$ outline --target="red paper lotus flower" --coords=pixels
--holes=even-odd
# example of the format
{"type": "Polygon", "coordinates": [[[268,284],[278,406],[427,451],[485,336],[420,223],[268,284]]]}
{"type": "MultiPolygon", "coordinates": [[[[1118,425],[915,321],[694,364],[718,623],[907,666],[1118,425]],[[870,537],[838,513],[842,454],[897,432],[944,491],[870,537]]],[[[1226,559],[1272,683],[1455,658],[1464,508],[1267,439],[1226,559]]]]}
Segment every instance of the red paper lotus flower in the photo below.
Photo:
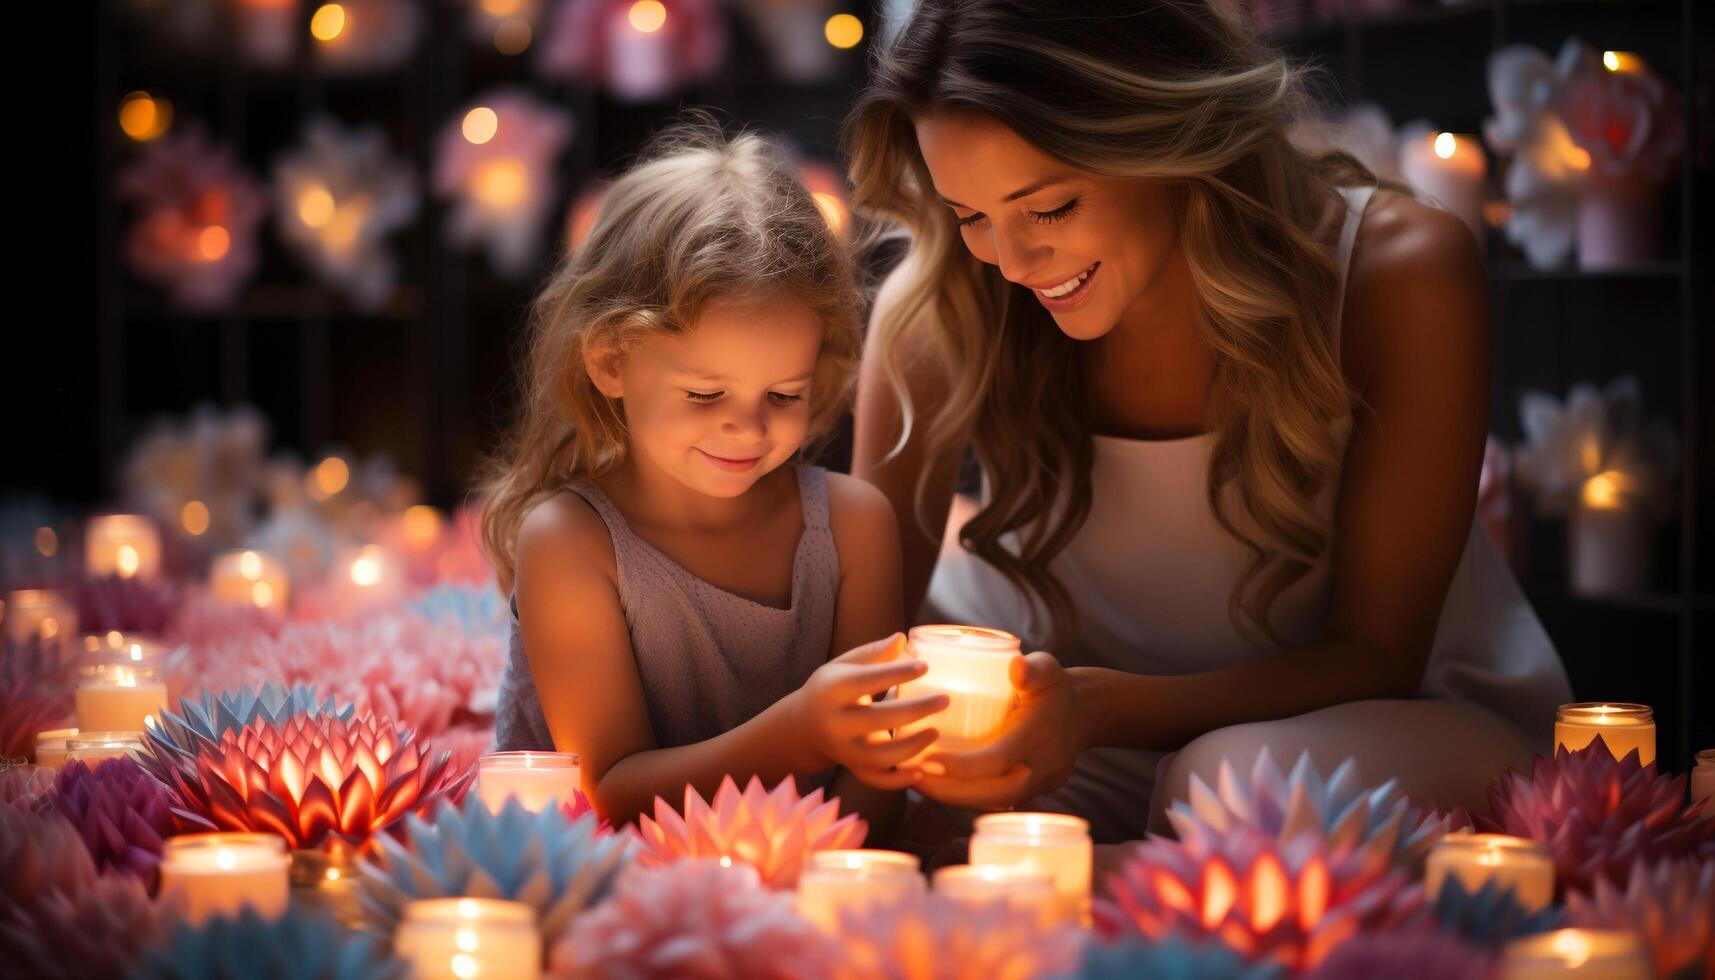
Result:
{"type": "Polygon", "coordinates": [[[1111,905],[1104,903],[1101,920],[1130,926],[1152,941],[1174,934],[1220,941],[1246,957],[1277,962],[1293,972],[1315,967],[1339,944],[1361,932],[1420,931],[1428,923],[1421,886],[1412,882],[1407,872],[1372,854],[1344,846],[1332,848],[1313,834],[1281,843],[1257,831],[1241,827],[1221,835],[1195,827],[1182,840],[1153,839],[1138,846],[1134,856],[1110,878],[1111,905]]]}
{"type": "Polygon", "coordinates": [[[1650,949],[1659,977],[1697,976],[1700,969],[1708,976],[1715,970],[1715,862],[1679,859],[1652,865],[1642,860],[1635,864],[1622,890],[1604,878],[1598,879],[1591,894],[1574,893],[1567,897],[1570,924],[1581,928],[1616,929],[1638,932],[1650,949]]]}
{"type": "Polygon", "coordinates": [[[817,850],[859,848],[867,832],[867,824],[855,814],[839,816],[839,800],[824,801],[820,788],[801,798],[789,776],[772,791],[767,791],[755,776],[741,793],[730,776],[723,779],[711,805],[687,785],[683,817],[658,796],[655,802],[655,817],[640,816],[635,834],[642,846],[637,857],[648,867],[687,858],[710,858],[753,865],[769,887],[785,888],[794,886],[807,856],[817,850]]]}
{"type": "Polygon", "coordinates": [[[426,758],[411,731],[366,714],[346,720],[326,715],[298,715],[275,727],[260,718],[242,730],[226,732],[217,742],[200,746],[193,760],[179,761],[150,744],[179,801],[174,813],[191,829],[276,832],[294,849],[324,849],[337,854],[361,850],[372,834],[390,829],[408,814],[429,812],[442,798],[459,799],[471,776],[451,773],[449,752],[426,758]]]}
{"type": "Polygon", "coordinates": [[[1604,875],[1612,882],[1625,882],[1635,861],[1679,857],[1715,860],[1715,821],[1696,820],[1704,804],[1684,805],[1686,776],[1669,777],[1659,774],[1655,764],[1641,765],[1636,750],[1616,761],[1600,735],[1588,746],[1573,753],[1558,747],[1554,758],[1537,757],[1531,776],[1509,769],[1489,790],[1492,814],[1474,816],[1479,830],[1527,837],[1547,844],[1555,863],[1557,889],[1562,893],[1589,889],[1604,875]]]}

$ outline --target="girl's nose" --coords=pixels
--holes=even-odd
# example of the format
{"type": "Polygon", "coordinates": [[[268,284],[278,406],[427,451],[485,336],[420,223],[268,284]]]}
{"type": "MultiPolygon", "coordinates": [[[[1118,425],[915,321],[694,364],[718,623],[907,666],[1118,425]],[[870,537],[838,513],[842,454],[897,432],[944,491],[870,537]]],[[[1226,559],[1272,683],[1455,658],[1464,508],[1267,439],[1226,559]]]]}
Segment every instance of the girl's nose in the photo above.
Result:
{"type": "Polygon", "coordinates": [[[766,405],[749,406],[736,404],[737,400],[733,399],[733,407],[723,421],[723,431],[727,434],[741,438],[752,438],[759,439],[767,434],[766,405]]]}

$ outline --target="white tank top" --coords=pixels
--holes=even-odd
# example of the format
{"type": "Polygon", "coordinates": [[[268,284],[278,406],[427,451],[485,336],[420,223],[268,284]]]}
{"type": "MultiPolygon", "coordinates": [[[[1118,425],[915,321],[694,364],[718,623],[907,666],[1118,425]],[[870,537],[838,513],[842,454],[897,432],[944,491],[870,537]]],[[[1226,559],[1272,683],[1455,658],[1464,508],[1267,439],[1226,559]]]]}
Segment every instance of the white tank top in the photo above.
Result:
{"type": "MultiPolygon", "coordinates": [[[[1074,599],[1080,616],[1080,643],[1074,651],[1054,651],[1064,664],[1102,666],[1140,674],[1176,675],[1208,671],[1276,654],[1240,633],[1228,614],[1231,592],[1249,558],[1246,548],[1217,524],[1205,493],[1211,438],[1207,434],[1166,441],[1095,436],[1089,517],[1051,567],[1074,599]]],[[[1570,688],[1551,642],[1492,542],[1475,519],[1449,591],[1421,691],[1426,696],[1461,698],[1484,705],[1516,723],[1533,743],[1547,737],[1556,706],[1570,699],[1570,688]]],[[[1159,752],[1100,748],[1085,753],[1067,787],[1029,805],[1034,808],[1075,812],[1091,820],[1097,840],[1133,840],[1143,835],[1159,752]]],[[[995,569],[959,546],[957,530],[975,511],[974,501],[956,500],[928,595],[928,614],[936,620],[1000,627],[1039,643],[1046,631],[1033,618],[1024,599],[995,569]]],[[[1324,562],[1283,592],[1271,608],[1272,623],[1293,646],[1313,642],[1321,636],[1331,595],[1330,571],[1324,562]]],[[[1374,187],[1342,189],[1348,208],[1335,255],[1341,278],[1340,305],[1356,232],[1374,187]]],[[[1333,480],[1314,503],[1325,519],[1333,518],[1338,480],[1333,480]]],[[[1350,417],[1337,423],[1343,441],[1351,435],[1350,417]]]]}

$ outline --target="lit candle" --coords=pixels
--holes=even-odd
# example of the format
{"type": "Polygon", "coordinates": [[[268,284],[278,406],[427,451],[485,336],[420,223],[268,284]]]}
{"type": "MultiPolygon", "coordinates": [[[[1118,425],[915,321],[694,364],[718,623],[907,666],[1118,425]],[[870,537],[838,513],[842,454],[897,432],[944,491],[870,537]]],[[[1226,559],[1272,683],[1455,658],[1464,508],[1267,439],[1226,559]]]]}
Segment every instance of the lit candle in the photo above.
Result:
{"type": "Polygon", "coordinates": [[[1400,171],[1407,183],[1447,211],[1461,218],[1472,230],[1480,247],[1484,242],[1483,199],[1487,165],[1480,142],[1473,136],[1443,132],[1403,141],[1400,153],[1400,171]]]}
{"type": "Polygon", "coordinates": [[[92,518],[86,527],[85,560],[86,571],[92,577],[100,578],[114,576],[142,581],[152,580],[159,574],[161,559],[161,543],[159,534],[152,522],[140,515],[115,514],[92,518]]]}
{"type": "Polygon", "coordinates": [[[929,664],[926,672],[916,680],[898,686],[900,699],[945,693],[949,699],[948,708],[899,729],[899,738],[933,726],[938,732],[937,744],[955,749],[980,743],[998,731],[1015,698],[1009,675],[1010,661],[1021,652],[1019,638],[1002,630],[967,626],[933,625],[911,628],[907,646],[908,654],[929,664]]]}
{"type": "Polygon", "coordinates": [[[168,648],[161,641],[149,635],[112,630],[102,634],[85,634],[82,639],[85,663],[95,665],[109,663],[156,667],[163,666],[168,648]]]}
{"type": "Polygon", "coordinates": [[[814,853],[801,873],[797,884],[796,909],[802,917],[829,932],[838,932],[842,910],[857,911],[901,900],[924,890],[919,858],[897,851],[864,849],[860,850],[832,850],[814,853]]]}
{"type": "Polygon", "coordinates": [[[342,597],[344,607],[349,610],[383,604],[401,598],[405,584],[402,567],[396,558],[382,546],[370,544],[346,553],[335,566],[339,573],[336,588],[342,597]]]}
{"type": "Polygon", "coordinates": [[[35,764],[43,768],[56,769],[64,765],[67,756],[69,739],[79,735],[79,730],[74,728],[43,731],[38,733],[36,741],[35,756],[35,764]]]}
{"type": "Polygon", "coordinates": [[[70,761],[82,761],[89,765],[106,759],[119,758],[144,752],[143,731],[98,731],[82,730],[76,736],[67,736],[66,749],[61,766],[70,761]]]}
{"type": "Polygon", "coordinates": [[[1586,595],[1634,594],[1647,589],[1651,576],[1654,527],[1649,512],[1633,489],[1635,481],[1619,471],[1603,471],[1585,481],[1569,526],[1568,549],[1569,585],[1574,592],[1586,595]]]}
{"type": "Polygon", "coordinates": [[[1015,909],[1034,913],[1044,925],[1059,921],[1062,911],[1052,878],[1046,872],[1023,866],[970,864],[942,867],[933,874],[933,891],[967,907],[1002,902],[1015,909]]]}
{"type": "Polygon", "coordinates": [[[292,850],[289,880],[293,903],[325,913],[351,928],[363,928],[364,920],[360,898],[356,889],[356,875],[352,858],[348,853],[317,850],[292,850]]]}
{"type": "Polygon", "coordinates": [[[1697,753],[1695,760],[1695,767],[1690,777],[1690,802],[1707,801],[1699,819],[1715,819],[1715,749],[1706,749],[1697,753]]]}
{"type": "Polygon", "coordinates": [[[1563,929],[1513,940],[1505,948],[1499,974],[1501,980],[1543,980],[1565,978],[1577,980],[1653,980],[1653,967],[1639,937],[1631,932],[1572,929],[1563,929]]]}
{"type": "Polygon", "coordinates": [[[581,768],[579,755],[562,752],[510,751],[482,755],[478,762],[477,797],[490,811],[498,813],[509,797],[516,797],[525,808],[539,813],[553,801],[570,805],[581,784],[581,768]]]}
{"type": "Polygon", "coordinates": [[[166,685],[154,667],[125,663],[108,663],[85,668],[76,690],[75,701],[78,728],[89,731],[141,730],[148,725],[147,719],[158,714],[167,703],[166,685]]]}
{"type": "Polygon", "coordinates": [[[199,833],[165,839],[160,864],[160,892],[163,900],[175,895],[182,904],[183,915],[191,924],[200,924],[214,917],[237,915],[246,904],[263,916],[271,919],[287,910],[289,858],[283,837],[263,833],[199,833]]]}
{"type": "Polygon", "coordinates": [[[1086,922],[1089,914],[1093,858],[1093,848],[1087,820],[1066,814],[1006,812],[985,814],[976,819],[969,849],[969,863],[1022,866],[1047,873],[1053,880],[1064,921],[1086,922]]]}
{"type": "Polygon", "coordinates": [[[1559,706],[1555,729],[1556,748],[1565,747],[1569,752],[1584,748],[1599,734],[1615,758],[1622,759],[1634,749],[1638,751],[1640,764],[1647,765],[1656,760],[1656,727],[1651,707],[1642,704],[1585,702],[1559,706]]]}
{"type": "Polygon", "coordinates": [[[674,37],[678,27],[660,0],[637,0],[624,8],[615,10],[606,23],[607,46],[606,59],[608,84],[616,94],[625,99],[637,101],[659,98],[671,90],[674,80],[674,37]]]}
{"type": "Polygon", "coordinates": [[[1552,902],[1554,891],[1554,866],[1546,847],[1540,843],[1513,836],[1498,834],[1455,833],[1447,835],[1437,842],[1427,859],[1425,870],[1425,890],[1432,901],[1438,897],[1448,876],[1458,880],[1467,892],[1474,893],[1491,880],[1500,888],[1511,888],[1518,903],[1531,914],[1547,907],[1552,902]]]}
{"type": "Polygon", "coordinates": [[[252,549],[241,549],[221,553],[212,563],[209,578],[210,592],[216,600],[228,604],[277,609],[286,607],[289,596],[289,579],[286,567],[281,561],[265,552],[252,549]]]}
{"type": "Polygon", "coordinates": [[[444,898],[415,901],[408,904],[395,936],[395,953],[411,964],[415,980],[466,980],[473,977],[492,977],[510,980],[532,980],[540,975],[542,941],[534,910],[523,903],[482,898],[444,898]]]}
{"type": "Polygon", "coordinates": [[[30,589],[8,592],[4,602],[5,637],[14,642],[26,643],[34,639],[49,642],[63,639],[69,641],[77,632],[77,616],[75,608],[59,591],[44,589],[30,589]]]}

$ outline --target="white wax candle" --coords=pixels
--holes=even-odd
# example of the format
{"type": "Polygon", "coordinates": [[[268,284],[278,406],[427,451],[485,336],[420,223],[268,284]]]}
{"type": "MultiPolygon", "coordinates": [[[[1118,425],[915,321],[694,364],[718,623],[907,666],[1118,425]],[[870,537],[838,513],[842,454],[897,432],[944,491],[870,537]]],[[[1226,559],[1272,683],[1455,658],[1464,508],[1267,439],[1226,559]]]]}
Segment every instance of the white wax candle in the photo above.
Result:
{"type": "Polygon", "coordinates": [[[1699,751],[1695,758],[1696,763],[1689,780],[1690,787],[1689,794],[1691,802],[1707,801],[1700,815],[1700,819],[1715,819],[1715,748],[1699,751]]]}
{"type": "Polygon", "coordinates": [[[490,811],[499,813],[508,797],[516,797],[525,808],[533,812],[540,812],[552,801],[570,805],[581,784],[580,757],[574,753],[523,751],[483,754],[478,762],[477,797],[490,811]]]}
{"type": "Polygon", "coordinates": [[[279,609],[286,607],[289,597],[289,577],[285,565],[278,559],[264,552],[253,549],[241,549],[221,553],[212,563],[209,578],[210,591],[216,600],[227,604],[279,609]]]}
{"type": "Polygon", "coordinates": [[[97,665],[87,668],[77,687],[75,696],[77,727],[90,731],[142,730],[147,727],[147,719],[158,715],[167,702],[166,686],[154,668],[123,663],[97,665]]]}
{"type": "Polygon", "coordinates": [[[74,728],[43,731],[37,734],[35,753],[35,764],[43,768],[56,769],[64,765],[67,756],[69,739],[79,735],[79,730],[74,728]]]}
{"type": "Polygon", "coordinates": [[[161,543],[159,533],[151,521],[141,515],[115,514],[91,518],[85,530],[85,566],[89,575],[98,578],[114,576],[142,581],[152,580],[160,573],[161,543]]]}
{"type": "Polygon", "coordinates": [[[1474,893],[1490,880],[1502,888],[1511,888],[1520,906],[1533,913],[1547,907],[1554,898],[1554,865],[1545,846],[1527,839],[1499,834],[1456,833],[1445,836],[1432,849],[1425,866],[1425,887],[1430,900],[1437,899],[1449,875],[1459,881],[1467,892],[1474,893]]]}
{"type": "Polygon", "coordinates": [[[1045,872],[1053,879],[1064,921],[1086,922],[1089,914],[1093,863],[1093,846],[1088,831],[1089,823],[1079,817],[1055,813],[1006,812],[987,814],[976,818],[969,848],[970,864],[1017,865],[1045,872]]]}
{"type": "Polygon", "coordinates": [[[930,727],[938,731],[937,745],[955,749],[980,744],[999,730],[1016,697],[1009,676],[1010,662],[1021,652],[1018,637],[1004,631],[970,626],[934,625],[911,628],[906,651],[929,665],[927,671],[918,679],[898,686],[900,699],[945,693],[949,700],[948,708],[899,729],[899,738],[930,727]]]}
{"type": "Polygon", "coordinates": [[[73,736],[68,736],[62,766],[68,761],[82,761],[91,766],[103,760],[135,755],[145,751],[142,731],[98,731],[84,730],[73,736]]]}
{"type": "Polygon", "coordinates": [[[1635,482],[1619,471],[1605,471],[1588,478],[1583,487],[1569,526],[1568,543],[1569,588],[1582,595],[1626,595],[1647,590],[1652,572],[1654,524],[1644,504],[1632,490],[1635,482]]]}
{"type": "Polygon", "coordinates": [[[1484,243],[1483,200],[1487,165],[1480,142],[1473,136],[1441,132],[1403,141],[1400,152],[1400,171],[1406,182],[1442,208],[1464,220],[1471,229],[1480,246],[1484,243]]]}
{"type": "Polygon", "coordinates": [[[5,597],[3,611],[6,638],[24,644],[35,638],[45,642],[61,640],[70,641],[77,631],[77,614],[74,606],[58,591],[45,589],[29,589],[9,592],[5,597]]]}
{"type": "Polygon", "coordinates": [[[815,853],[801,873],[797,884],[796,909],[802,917],[831,933],[839,930],[841,913],[846,910],[857,911],[901,900],[925,890],[919,859],[912,855],[894,851],[865,849],[861,850],[833,850],[815,853]]]}
{"type": "Polygon", "coordinates": [[[1501,980],[1564,980],[1653,980],[1653,967],[1639,937],[1632,932],[1562,929],[1513,940],[1505,948],[1499,974],[1501,980]]]}
{"type": "Polygon", "coordinates": [[[1559,706],[1555,729],[1556,748],[1565,747],[1569,752],[1585,748],[1600,734],[1615,759],[1622,759],[1634,749],[1638,751],[1640,764],[1647,765],[1656,760],[1656,727],[1652,710],[1647,704],[1586,702],[1559,706]]]}
{"type": "Polygon", "coordinates": [[[534,910],[522,903],[492,899],[446,898],[417,901],[408,904],[395,936],[395,953],[411,964],[414,980],[468,980],[472,978],[503,978],[507,980],[533,980],[541,974],[542,942],[534,910]]]}
{"type": "Polygon", "coordinates": [[[282,836],[258,833],[204,833],[171,837],[164,842],[160,867],[162,899],[177,896],[187,920],[197,925],[217,916],[237,915],[246,904],[265,917],[272,918],[286,911],[289,896],[288,869],[290,862],[282,836]]]}
{"type": "Polygon", "coordinates": [[[963,905],[974,906],[1003,902],[1015,909],[1032,913],[1045,925],[1060,921],[1063,911],[1052,879],[1047,872],[1023,866],[970,864],[942,867],[933,874],[933,891],[963,905]]]}

